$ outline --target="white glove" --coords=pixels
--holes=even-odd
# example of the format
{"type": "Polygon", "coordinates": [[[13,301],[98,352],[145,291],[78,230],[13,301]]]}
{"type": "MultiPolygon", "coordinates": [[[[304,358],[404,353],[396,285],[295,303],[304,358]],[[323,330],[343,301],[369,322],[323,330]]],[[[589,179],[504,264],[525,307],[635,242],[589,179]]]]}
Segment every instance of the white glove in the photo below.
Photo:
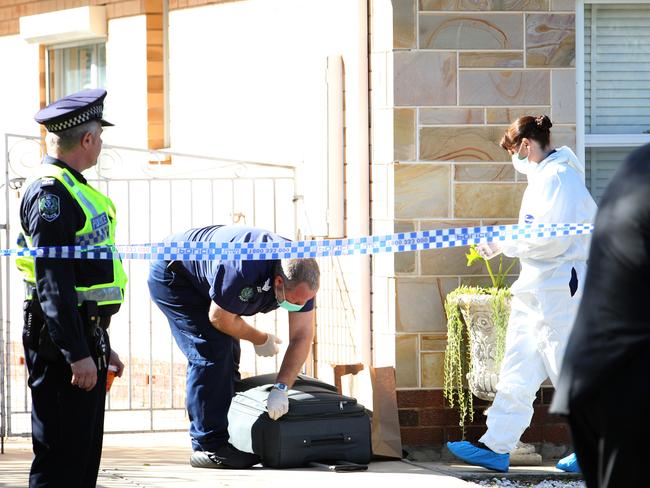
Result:
{"type": "Polygon", "coordinates": [[[255,353],[259,356],[263,356],[268,357],[276,355],[279,351],[279,348],[277,344],[279,344],[282,342],[279,338],[272,334],[267,333],[267,338],[266,342],[260,345],[254,345],[255,353]]]}
{"type": "Polygon", "coordinates": [[[267,400],[267,409],[269,417],[273,420],[277,420],[289,411],[288,395],[287,393],[274,388],[269,394],[267,400]]]}
{"type": "Polygon", "coordinates": [[[489,243],[482,243],[477,245],[476,248],[477,251],[484,259],[489,260],[498,255],[502,252],[501,246],[495,242],[491,242],[489,243]]]}

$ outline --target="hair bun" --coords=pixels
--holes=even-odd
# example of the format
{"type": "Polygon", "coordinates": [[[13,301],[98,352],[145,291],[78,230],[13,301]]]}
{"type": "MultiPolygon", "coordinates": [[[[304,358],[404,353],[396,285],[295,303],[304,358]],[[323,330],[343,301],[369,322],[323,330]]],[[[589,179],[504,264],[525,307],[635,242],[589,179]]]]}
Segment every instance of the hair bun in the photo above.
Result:
{"type": "Polygon", "coordinates": [[[553,125],[550,119],[547,115],[542,115],[535,118],[536,125],[540,128],[546,130],[550,129],[553,125]]]}

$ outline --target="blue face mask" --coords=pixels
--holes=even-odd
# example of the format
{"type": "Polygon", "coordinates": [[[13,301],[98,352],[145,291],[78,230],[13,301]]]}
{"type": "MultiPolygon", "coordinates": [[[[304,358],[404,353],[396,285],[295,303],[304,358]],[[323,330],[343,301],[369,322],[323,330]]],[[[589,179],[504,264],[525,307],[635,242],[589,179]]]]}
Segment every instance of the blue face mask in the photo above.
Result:
{"type": "Polygon", "coordinates": [[[290,312],[296,312],[301,310],[304,306],[305,305],[302,305],[294,304],[286,300],[286,296],[285,291],[284,284],[282,285],[284,300],[280,301],[276,299],[278,302],[279,306],[285,309],[290,312]]]}

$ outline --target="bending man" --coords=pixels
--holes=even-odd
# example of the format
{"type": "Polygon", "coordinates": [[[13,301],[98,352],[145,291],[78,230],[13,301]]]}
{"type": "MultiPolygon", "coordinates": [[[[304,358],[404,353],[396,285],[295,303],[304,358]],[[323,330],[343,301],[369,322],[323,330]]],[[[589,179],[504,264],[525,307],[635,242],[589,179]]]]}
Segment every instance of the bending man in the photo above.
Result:
{"type": "MultiPolygon", "coordinates": [[[[228,442],[227,415],[238,377],[239,339],[253,342],[257,355],[272,356],[278,353],[280,340],[272,334],[263,332],[248,324],[243,317],[285,308],[289,313],[289,344],[267,404],[269,416],[275,421],[288,411],[287,393],[308,356],[313,337],[314,301],[319,285],[319,267],[314,259],[292,259],[259,261],[158,261],[152,263],[148,282],[152,299],[167,317],[176,342],[188,360],[187,385],[187,408],[191,422],[190,433],[193,451],[190,462],[193,467],[244,469],[257,464],[260,459],[255,455],[239,451],[228,442]]],[[[265,230],[234,225],[205,227],[170,236],[169,241],[217,243],[284,242],[284,238],[265,230]]]]}

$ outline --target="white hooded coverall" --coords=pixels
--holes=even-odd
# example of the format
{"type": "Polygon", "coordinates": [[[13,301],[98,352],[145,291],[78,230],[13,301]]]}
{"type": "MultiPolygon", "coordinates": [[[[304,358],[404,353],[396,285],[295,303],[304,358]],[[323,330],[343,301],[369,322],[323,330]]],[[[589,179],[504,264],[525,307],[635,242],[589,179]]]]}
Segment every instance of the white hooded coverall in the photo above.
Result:
{"type": "MultiPolygon", "coordinates": [[[[487,412],[488,432],[479,440],[497,453],[508,453],[514,450],[519,439],[530,423],[533,413],[533,402],[542,383],[548,377],[556,385],[564,352],[578,308],[586,269],[590,236],[570,236],[572,237],[519,239],[503,243],[501,247],[506,256],[519,258],[521,265],[520,277],[512,286],[511,312],[506,335],[505,355],[501,367],[496,397],[487,412]],[[578,290],[572,296],[569,285],[573,268],[577,277],[578,290]]],[[[538,164],[528,163],[524,170],[528,178],[528,185],[523,197],[519,217],[519,224],[557,223],[593,223],[597,208],[584,183],[584,166],[569,147],[561,147],[538,164]]]]}

